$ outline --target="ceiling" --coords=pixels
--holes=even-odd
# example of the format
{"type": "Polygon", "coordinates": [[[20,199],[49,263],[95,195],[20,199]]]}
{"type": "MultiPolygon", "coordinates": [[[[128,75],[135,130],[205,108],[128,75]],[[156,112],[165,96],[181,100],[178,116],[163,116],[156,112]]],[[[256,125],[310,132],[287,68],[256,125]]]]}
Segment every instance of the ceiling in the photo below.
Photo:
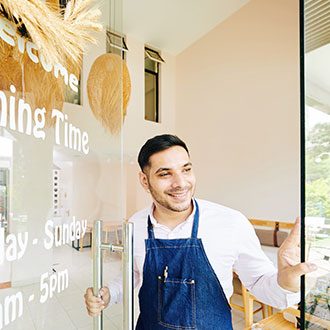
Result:
{"type": "Polygon", "coordinates": [[[149,45],[171,54],[176,55],[202,37],[216,26],[242,7],[251,0],[149,0],[123,0],[123,33],[131,35],[149,45]]]}
{"type": "MultiPolygon", "coordinates": [[[[133,36],[144,43],[174,55],[178,54],[202,37],[249,2],[250,0],[140,0],[122,0],[122,15],[123,19],[121,28],[124,34],[128,34],[133,36]]],[[[305,68],[306,72],[306,92],[308,100],[308,104],[330,115],[330,67],[329,63],[330,53],[330,43],[307,53],[305,58],[306,62],[305,68]]],[[[307,25],[313,23],[309,17],[306,22],[307,25]]],[[[311,34],[307,30],[306,35],[311,34]]],[[[311,3],[318,2],[313,0],[311,3]]],[[[329,32],[326,36],[330,36],[329,32]]]]}

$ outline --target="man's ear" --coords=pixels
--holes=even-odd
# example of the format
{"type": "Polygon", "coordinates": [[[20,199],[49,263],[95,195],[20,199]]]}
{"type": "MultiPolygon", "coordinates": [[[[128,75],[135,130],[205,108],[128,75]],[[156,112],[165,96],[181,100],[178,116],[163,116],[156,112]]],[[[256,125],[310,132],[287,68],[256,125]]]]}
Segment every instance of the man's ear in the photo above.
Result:
{"type": "Polygon", "coordinates": [[[141,185],[146,191],[146,192],[150,193],[148,180],[146,174],[141,171],[139,173],[139,180],[141,185]]]}

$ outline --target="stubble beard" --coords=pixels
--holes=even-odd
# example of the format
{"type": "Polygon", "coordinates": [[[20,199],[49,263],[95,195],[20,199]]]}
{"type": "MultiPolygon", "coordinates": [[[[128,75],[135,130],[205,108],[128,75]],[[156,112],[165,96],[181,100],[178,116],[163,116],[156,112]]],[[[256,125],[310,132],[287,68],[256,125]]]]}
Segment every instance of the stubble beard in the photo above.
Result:
{"type": "MultiPolygon", "coordinates": [[[[188,189],[187,186],[184,190],[188,191],[186,192],[188,193],[192,191],[191,197],[191,198],[187,204],[180,207],[180,205],[176,205],[178,206],[176,207],[170,204],[166,199],[161,197],[152,187],[150,184],[149,180],[148,179],[150,193],[155,202],[156,202],[163,207],[171,211],[176,212],[183,212],[188,210],[191,206],[191,200],[194,194],[194,193],[192,186],[190,185],[188,189]]],[[[182,190],[181,188],[180,191],[182,190]]]]}

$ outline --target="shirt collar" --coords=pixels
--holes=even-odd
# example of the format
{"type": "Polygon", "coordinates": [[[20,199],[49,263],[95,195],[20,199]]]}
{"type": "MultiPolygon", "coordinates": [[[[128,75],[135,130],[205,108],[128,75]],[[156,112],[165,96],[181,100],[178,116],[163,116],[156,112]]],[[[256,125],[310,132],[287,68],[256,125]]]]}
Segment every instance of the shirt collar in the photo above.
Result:
{"type": "MultiPolygon", "coordinates": [[[[193,201],[193,210],[192,212],[185,221],[178,225],[174,230],[177,228],[182,226],[188,223],[189,223],[193,222],[195,213],[196,211],[196,206],[194,198],[193,201]]],[[[154,227],[167,227],[163,225],[158,223],[156,219],[154,218],[153,213],[155,206],[153,202],[152,205],[150,207],[149,214],[151,222],[154,227]]]]}

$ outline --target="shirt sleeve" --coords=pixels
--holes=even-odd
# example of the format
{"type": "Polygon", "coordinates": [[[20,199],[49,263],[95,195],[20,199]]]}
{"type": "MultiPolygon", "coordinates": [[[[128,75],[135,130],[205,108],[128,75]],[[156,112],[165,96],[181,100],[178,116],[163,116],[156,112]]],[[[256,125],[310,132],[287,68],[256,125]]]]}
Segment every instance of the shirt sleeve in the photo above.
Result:
{"type": "Polygon", "coordinates": [[[234,266],[235,271],[246,288],[259,300],[268,305],[281,309],[289,307],[299,302],[300,298],[300,293],[295,293],[282,289],[277,282],[277,270],[275,267],[262,250],[260,243],[256,235],[253,227],[247,219],[243,216],[236,230],[237,235],[234,235],[237,239],[236,245],[238,254],[234,266]]]}
{"type": "MultiPolygon", "coordinates": [[[[117,304],[121,302],[123,299],[123,281],[122,274],[121,274],[113,280],[108,283],[108,287],[109,287],[111,298],[110,302],[108,306],[112,306],[113,304],[117,304]]],[[[136,288],[140,282],[140,273],[136,264],[136,261],[134,257],[134,288],[136,288]]]]}
{"type": "MultiPolygon", "coordinates": [[[[144,240],[146,233],[146,227],[144,223],[140,224],[136,222],[137,216],[133,216],[129,221],[134,223],[134,256],[133,260],[134,282],[134,288],[138,287],[141,283],[143,270],[143,266],[145,254],[144,240]]],[[[111,298],[109,306],[120,303],[123,298],[123,279],[121,273],[119,276],[109,282],[108,285],[110,292],[111,298]]],[[[142,214],[142,219],[145,219],[145,214],[142,214]]]]}

